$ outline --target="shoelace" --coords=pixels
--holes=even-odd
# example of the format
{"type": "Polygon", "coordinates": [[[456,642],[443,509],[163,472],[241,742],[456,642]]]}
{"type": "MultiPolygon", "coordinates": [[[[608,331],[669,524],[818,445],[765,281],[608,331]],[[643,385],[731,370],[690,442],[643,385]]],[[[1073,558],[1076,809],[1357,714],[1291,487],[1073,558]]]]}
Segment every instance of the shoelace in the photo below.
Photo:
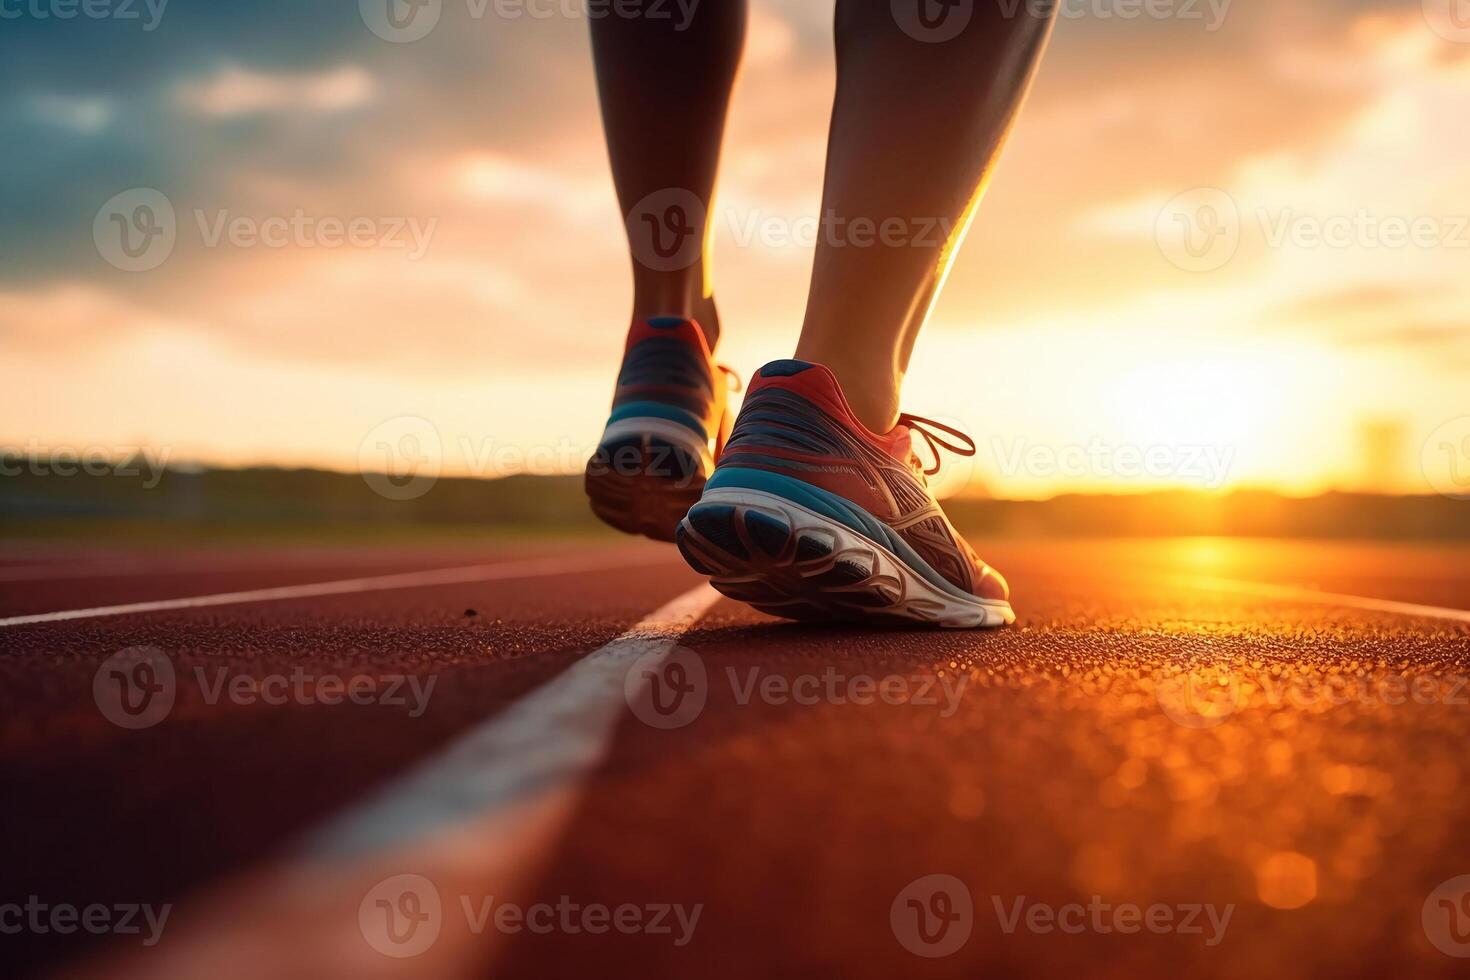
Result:
{"type": "Polygon", "coordinates": [[[735,369],[723,364],[717,364],[718,369],[723,373],[727,386],[733,392],[738,393],[742,391],[744,386],[742,377],[735,369]]]}
{"type": "Polygon", "coordinates": [[[940,447],[961,456],[970,457],[977,455],[977,446],[974,440],[964,432],[930,419],[903,413],[898,417],[898,423],[906,426],[923,436],[929,447],[934,460],[933,467],[926,467],[923,471],[926,476],[937,474],[941,466],[940,447]],[[956,445],[940,437],[940,432],[963,441],[964,445],[956,445]]]}
{"type": "MultiPolygon", "coordinates": [[[[733,428],[734,416],[727,405],[719,422],[714,454],[716,461],[723,455],[724,447],[730,437],[733,428]]],[[[717,364],[729,390],[738,393],[743,390],[743,380],[737,371],[723,364],[717,364]]]]}

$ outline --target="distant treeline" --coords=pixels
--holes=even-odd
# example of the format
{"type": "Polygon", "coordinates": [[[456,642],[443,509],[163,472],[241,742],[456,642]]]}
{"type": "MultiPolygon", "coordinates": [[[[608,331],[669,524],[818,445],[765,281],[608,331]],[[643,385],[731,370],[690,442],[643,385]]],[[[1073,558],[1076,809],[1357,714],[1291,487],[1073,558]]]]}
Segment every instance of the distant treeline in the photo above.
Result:
{"type": "MultiPolygon", "coordinates": [[[[13,456],[0,459],[0,522],[13,529],[24,523],[113,519],[212,524],[443,524],[578,530],[596,526],[583,498],[579,476],[516,476],[499,479],[441,478],[413,499],[392,500],[375,491],[362,474],[300,469],[151,469],[139,462],[61,476],[13,456]]],[[[1189,535],[1470,539],[1470,503],[1437,496],[1385,496],[1334,492],[1310,498],[1292,498],[1265,491],[1241,490],[1218,495],[1184,490],[1111,495],[1063,495],[1041,501],[968,498],[949,500],[945,507],[962,530],[985,535],[1057,535],[1130,536],[1189,535]]]]}

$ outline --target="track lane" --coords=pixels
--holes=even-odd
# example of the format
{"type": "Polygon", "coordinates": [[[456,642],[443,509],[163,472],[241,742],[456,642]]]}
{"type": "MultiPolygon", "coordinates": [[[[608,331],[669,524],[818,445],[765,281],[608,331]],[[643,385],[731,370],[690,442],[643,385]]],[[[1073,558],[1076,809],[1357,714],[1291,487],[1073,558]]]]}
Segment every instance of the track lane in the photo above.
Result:
{"type": "MultiPolygon", "coordinates": [[[[1319,686],[1342,674],[1449,675],[1470,670],[1464,626],[1309,602],[1186,591],[1186,576],[1269,567],[1284,581],[1319,586],[1339,578],[1366,595],[1402,596],[1421,575],[1443,572],[1436,599],[1464,594],[1467,575],[1451,550],[1396,549],[1362,544],[1234,548],[1227,556],[1197,552],[1198,542],[1025,545],[997,541],[981,551],[1010,575],[1020,597],[1018,627],[994,635],[820,630],[778,624],[726,601],[686,640],[720,682],[700,716],[684,729],[657,733],[630,715],[535,897],[618,902],[704,902],[707,911],[688,949],[648,936],[513,936],[498,975],[541,975],[622,964],[631,972],[734,972],[733,963],[783,976],[837,967],[852,975],[986,972],[1041,976],[1065,968],[1146,976],[1181,962],[1208,977],[1270,967],[1280,977],[1409,963],[1423,976],[1446,966],[1415,929],[1410,902],[1470,860],[1448,832],[1469,816],[1447,788],[1470,783],[1470,773],[1448,748],[1465,743],[1464,710],[1445,704],[1310,706],[1260,686],[1277,670],[1319,686]],[[1230,936],[1249,935],[1258,956],[1230,946],[1203,954],[1183,937],[1005,935],[989,911],[965,950],[950,960],[923,961],[898,948],[886,922],[887,902],[921,870],[957,874],[977,897],[1017,892],[1058,902],[1092,888],[1123,900],[1234,900],[1239,910],[1230,936]],[[972,686],[949,718],[915,705],[737,703],[724,671],[757,669],[790,680],[836,665],[850,673],[965,672],[972,686]],[[1224,667],[1257,687],[1217,726],[1193,730],[1169,719],[1152,687],[1160,673],[1224,667]],[[1263,855],[1290,850],[1310,856],[1319,877],[1319,896],[1297,913],[1264,906],[1256,877],[1263,855]],[[1314,960],[1282,966],[1283,949],[1311,947],[1314,960]],[[1334,923],[1352,934],[1341,950],[1332,947],[1334,923]],[[1405,844],[1405,813],[1423,822],[1405,844]]],[[[389,647],[429,636],[447,644],[487,625],[465,626],[459,602],[486,604],[448,588],[417,596],[323,598],[251,608],[203,610],[104,622],[30,627],[59,649],[82,640],[90,667],[119,639],[209,639],[217,650],[292,636],[327,663],[347,656],[378,629],[395,640],[359,651],[362,664],[395,665],[389,647]]],[[[649,589],[688,579],[674,561],[634,582],[590,574],[579,592],[507,584],[496,643],[528,646],[512,663],[569,662],[576,649],[550,641],[588,628],[613,606],[640,614],[649,589]]],[[[371,744],[373,724],[343,724],[349,714],[309,707],[312,728],[290,727],[309,742],[346,731],[371,744]]],[[[213,746],[218,765],[232,766],[250,736],[230,731],[213,746]]],[[[138,804],[139,815],[179,812],[177,784],[138,804]]],[[[509,674],[465,691],[466,712],[482,691],[508,689],[509,674]]],[[[259,786],[282,777],[257,759],[259,786]]],[[[240,793],[230,805],[259,812],[259,801],[240,793]]],[[[268,716],[256,707],[211,716],[268,716]]],[[[198,861],[203,841],[177,861],[198,861]]]]}
{"type": "MultiPolygon", "coordinates": [[[[468,727],[495,714],[647,613],[649,591],[676,594],[700,579],[671,559],[658,567],[568,574],[551,583],[544,579],[513,580],[16,627],[1,632],[0,777],[14,799],[0,814],[0,859],[8,867],[6,892],[50,894],[54,901],[174,901],[215,877],[270,856],[288,839],[428,755],[468,727]],[[301,666],[314,676],[437,679],[426,711],[415,717],[410,705],[236,702],[209,692],[222,674],[232,682],[286,676],[301,666]],[[167,717],[153,727],[125,732],[104,716],[93,696],[94,675],[107,656],[141,644],[165,651],[177,671],[176,700],[167,717]],[[98,833],[97,814],[106,814],[105,833],[98,833]]],[[[87,940],[20,936],[5,943],[19,964],[34,956],[49,960],[87,940]]]]}

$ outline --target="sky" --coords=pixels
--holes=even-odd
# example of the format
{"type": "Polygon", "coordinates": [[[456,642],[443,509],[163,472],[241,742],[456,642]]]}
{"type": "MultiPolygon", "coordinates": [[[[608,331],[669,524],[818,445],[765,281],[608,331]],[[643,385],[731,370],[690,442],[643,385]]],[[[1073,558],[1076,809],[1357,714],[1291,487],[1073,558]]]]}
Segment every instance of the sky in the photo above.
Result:
{"type": "MultiPolygon", "coordinates": [[[[603,426],[631,303],[630,269],[600,133],[583,6],[573,0],[430,0],[439,17],[418,40],[385,39],[384,1],[226,4],[186,0],[0,0],[0,447],[24,452],[152,450],[177,462],[371,468],[407,444],[450,474],[577,471],[603,426]]],[[[904,408],[964,427],[980,445],[976,459],[948,461],[944,491],[1026,497],[1167,487],[1470,491],[1470,12],[1462,0],[1068,0],[1029,99],[913,359],[904,408]]],[[[716,218],[715,278],[724,329],[720,357],[745,373],[793,350],[805,300],[833,84],[830,1],[752,0],[750,34],[725,142],[716,218]]]]}

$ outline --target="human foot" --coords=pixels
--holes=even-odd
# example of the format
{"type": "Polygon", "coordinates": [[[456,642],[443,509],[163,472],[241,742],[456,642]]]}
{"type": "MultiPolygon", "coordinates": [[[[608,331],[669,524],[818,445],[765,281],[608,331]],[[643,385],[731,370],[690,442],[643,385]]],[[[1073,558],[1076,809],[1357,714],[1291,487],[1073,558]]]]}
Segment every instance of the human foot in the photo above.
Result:
{"type": "Polygon", "coordinates": [[[752,381],[734,431],[699,500],[679,524],[677,540],[685,559],[721,592],[771,614],[796,619],[927,623],[955,627],[999,626],[1014,622],[1006,579],[982,561],[952,527],[929,488],[913,444],[916,436],[971,455],[975,448],[952,445],[909,415],[887,434],[874,434],[854,416],[835,376],[824,365],[786,359],[765,365],[752,381]]]}
{"type": "Polygon", "coordinates": [[[672,540],[677,522],[699,498],[729,428],[726,380],[697,321],[682,317],[657,317],[635,321],[630,330],[607,425],[596,451],[586,466],[584,485],[594,513],[614,528],[660,540],[672,540]]]}

